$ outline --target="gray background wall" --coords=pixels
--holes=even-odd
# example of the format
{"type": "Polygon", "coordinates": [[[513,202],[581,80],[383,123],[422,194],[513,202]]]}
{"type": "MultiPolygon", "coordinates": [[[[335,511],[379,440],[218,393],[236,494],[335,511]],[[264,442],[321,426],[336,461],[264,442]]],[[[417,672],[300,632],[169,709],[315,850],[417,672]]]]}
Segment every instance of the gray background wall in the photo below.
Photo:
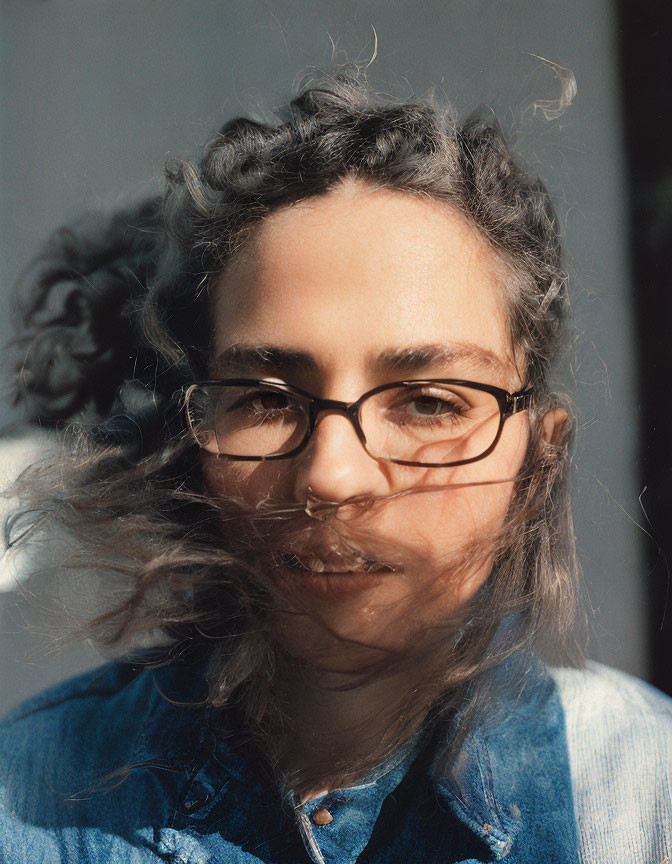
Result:
{"type": "MultiPolygon", "coordinates": [[[[609,0],[510,0],[431,0],[407,2],[384,0],[59,0],[4,0],[2,6],[1,175],[0,340],[9,339],[10,287],[21,266],[56,225],[88,207],[110,207],[158,180],[166,156],[190,154],[226,117],[284,103],[304,69],[350,60],[369,60],[377,33],[377,57],[369,70],[378,88],[408,99],[437,87],[463,112],[483,102],[493,106],[506,126],[517,125],[516,146],[550,186],[564,215],[574,291],[577,339],[566,364],[565,377],[576,396],[581,420],[574,474],[577,533],[591,603],[596,611],[593,655],[646,677],[645,602],[637,499],[634,364],[625,218],[625,187],[615,46],[615,11],[609,0]],[[580,87],[574,105],[562,119],[547,125],[529,109],[535,100],[555,98],[559,88],[551,70],[533,54],[572,68],[580,87]]],[[[0,595],[1,708],[98,659],[88,645],[55,656],[34,656],[44,641],[23,630],[14,592],[0,595]]]]}

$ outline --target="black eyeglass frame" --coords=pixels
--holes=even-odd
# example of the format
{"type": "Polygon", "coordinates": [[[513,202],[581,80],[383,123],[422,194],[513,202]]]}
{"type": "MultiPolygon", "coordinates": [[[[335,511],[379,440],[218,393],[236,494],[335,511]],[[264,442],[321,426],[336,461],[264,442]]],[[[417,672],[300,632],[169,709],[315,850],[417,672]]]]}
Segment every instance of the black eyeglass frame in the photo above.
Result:
{"type": "Polygon", "coordinates": [[[299,454],[307,445],[313,433],[319,414],[326,410],[341,413],[349,419],[367,455],[378,462],[398,464],[411,467],[438,468],[454,467],[480,461],[492,453],[500,440],[505,419],[530,407],[533,389],[528,388],[512,393],[497,386],[459,379],[409,379],[381,385],[367,392],[351,403],[317,397],[295,386],[267,379],[243,378],[206,380],[192,383],[182,388],[182,402],[190,430],[199,445],[198,436],[193,426],[189,409],[190,396],[197,388],[216,386],[253,386],[262,384],[270,389],[289,394],[307,403],[308,426],[303,440],[291,450],[285,453],[262,456],[236,456],[218,452],[219,457],[235,461],[247,461],[260,462],[291,458],[299,454]],[[360,423],[360,410],[363,403],[369,398],[387,390],[406,387],[428,386],[442,384],[467,387],[491,394],[497,401],[500,413],[500,420],[495,438],[486,451],[478,456],[446,463],[428,463],[374,456],[367,448],[365,435],[360,423]]]}

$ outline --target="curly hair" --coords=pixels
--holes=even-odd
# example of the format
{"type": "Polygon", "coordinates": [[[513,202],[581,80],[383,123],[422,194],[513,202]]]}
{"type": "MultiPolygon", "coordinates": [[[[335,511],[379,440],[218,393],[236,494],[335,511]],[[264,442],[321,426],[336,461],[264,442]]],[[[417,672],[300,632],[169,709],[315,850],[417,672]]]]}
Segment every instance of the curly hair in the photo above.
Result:
{"type": "Polygon", "coordinates": [[[23,273],[18,283],[19,305],[18,334],[11,344],[20,357],[13,397],[15,404],[22,405],[27,420],[50,425],[74,416],[91,406],[95,417],[108,415],[120,380],[132,377],[136,361],[137,341],[132,322],[132,312],[144,299],[146,288],[155,273],[161,227],[161,201],[152,199],[111,217],[89,214],[74,224],[60,229],[52,236],[41,253],[23,273]]]}
{"type": "Polygon", "coordinates": [[[557,216],[542,182],[529,176],[514,157],[497,122],[487,113],[462,121],[430,104],[391,104],[374,97],[362,77],[342,74],[301,91],[274,124],[239,118],[229,121],[208,145],[201,159],[168,165],[166,195],[100,223],[59,233],[37,266],[20,336],[16,394],[29,416],[63,420],[90,405],[98,415],[95,424],[73,423],[65,452],[27,472],[19,482],[23,506],[7,524],[10,538],[59,526],[77,541],[63,568],[98,572],[109,594],[106,607],[80,631],[122,651],[156,636],[163,650],[151,662],[167,662],[189,649],[205,653],[212,707],[237,701],[272,761],[282,761],[281,734],[288,722],[272,693],[273,670],[282,663],[272,629],[273,588],[257,566],[253,545],[268,550],[293,521],[270,511],[244,512],[239,502],[216,500],[206,493],[194,444],[180,411],[179,388],[207,376],[212,341],[211,300],[216,280],[265,219],[280,208],[326,193],[349,178],[451,205],[485,238],[507,273],[505,293],[511,342],[523,355],[527,385],[534,389],[530,443],[506,522],[498,536],[494,569],[484,589],[462,610],[436,660],[422,711],[408,693],[401,696],[398,712],[383,740],[371,741],[368,756],[355,758],[341,744],[325,748],[325,764],[291,778],[296,788],[308,788],[328,771],[342,786],[377,763],[427,721],[459,716],[463,733],[483,703],[474,685],[494,663],[528,648],[563,662],[580,662],[574,631],[577,571],[567,487],[571,423],[560,442],[548,444],[541,435],[542,416],[560,400],[549,388],[549,371],[561,345],[569,304],[557,216]],[[503,620],[508,620],[505,639],[492,640],[503,620]],[[57,387],[53,362],[63,366],[57,387]]]}

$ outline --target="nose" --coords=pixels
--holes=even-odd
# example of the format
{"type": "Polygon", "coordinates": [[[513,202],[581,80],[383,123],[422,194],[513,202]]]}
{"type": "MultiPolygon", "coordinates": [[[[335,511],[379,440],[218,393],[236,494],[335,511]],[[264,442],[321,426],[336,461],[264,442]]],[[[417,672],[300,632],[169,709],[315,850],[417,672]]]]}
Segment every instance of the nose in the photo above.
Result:
{"type": "Polygon", "coordinates": [[[382,495],[390,491],[384,467],[367,454],[349,418],[337,411],[324,411],[318,418],[310,440],[305,450],[296,457],[298,462],[295,480],[295,500],[302,501],[307,497],[309,487],[313,495],[323,500],[338,502],[360,495],[382,495]]]}

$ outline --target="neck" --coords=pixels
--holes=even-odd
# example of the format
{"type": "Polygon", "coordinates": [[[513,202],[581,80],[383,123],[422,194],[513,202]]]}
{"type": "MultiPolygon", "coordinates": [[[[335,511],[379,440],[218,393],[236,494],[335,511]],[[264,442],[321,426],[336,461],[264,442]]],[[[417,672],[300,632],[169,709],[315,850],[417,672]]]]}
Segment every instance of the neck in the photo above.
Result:
{"type": "Polygon", "coordinates": [[[417,730],[426,716],[430,700],[423,697],[418,685],[418,669],[412,675],[406,670],[368,681],[355,687],[341,674],[328,673],[319,677],[289,682],[284,699],[286,712],[289,716],[292,736],[281,759],[282,768],[289,777],[306,778],[293,784],[297,792],[305,800],[346,785],[352,785],[389,754],[404,744],[417,730]],[[358,765],[361,769],[352,773],[352,767],[358,765]]]}

